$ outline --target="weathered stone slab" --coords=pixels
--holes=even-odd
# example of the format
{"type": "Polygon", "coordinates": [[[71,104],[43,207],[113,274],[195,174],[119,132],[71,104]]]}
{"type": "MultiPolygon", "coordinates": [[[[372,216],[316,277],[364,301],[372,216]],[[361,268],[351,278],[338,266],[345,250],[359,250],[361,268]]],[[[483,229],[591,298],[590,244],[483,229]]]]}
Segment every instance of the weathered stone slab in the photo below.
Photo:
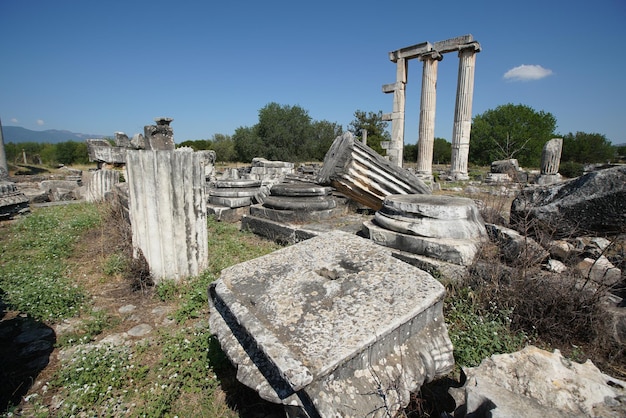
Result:
{"type": "Polygon", "coordinates": [[[349,131],[335,139],[324,159],[324,163],[317,182],[323,185],[330,185],[334,187],[340,192],[360,203],[375,210],[380,209],[383,201],[386,196],[394,194],[430,194],[432,189],[416,176],[403,168],[392,164],[370,148],[355,140],[349,131]]]}
{"type": "Polygon", "coordinates": [[[452,348],[442,316],[443,286],[428,274],[392,257],[390,250],[353,235],[341,232],[331,232],[265,256],[223,270],[220,279],[209,287],[211,331],[216,334],[225,353],[237,367],[237,378],[268,400],[286,405],[289,416],[379,417],[393,415],[408,403],[410,394],[425,382],[450,371],[453,365],[452,348]]]}
{"type": "Polygon", "coordinates": [[[315,211],[331,209],[335,208],[337,205],[334,199],[323,196],[287,197],[289,196],[276,196],[272,195],[265,198],[263,204],[267,208],[283,210],[293,210],[297,211],[299,210],[307,212],[310,211],[315,211]]]}
{"type": "Polygon", "coordinates": [[[291,224],[292,223],[300,224],[310,222],[318,222],[322,220],[330,219],[344,215],[348,209],[345,205],[341,205],[328,209],[310,211],[298,210],[275,209],[261,205],[252,205],[250,208],[250,215],[253,216],[279,222],[291,224]]]}
{"type": "Polygon", "coordinates": [[[626,382],[604,374],[589,360],[581,365],[563,357],[557,349],[552,353],[528,345],[524,350],[509,354],[494,355],[484,361],[477,367],[464,369],[468,377],[465,387],[467,403],[466,407],[467,417],[478,416],[485,405],[490,405],[488,417],[524,417],[529,416],[572,417],[618,417],[626,415],[626,382]]]}
{"type": "Polygon", "coordinates": [[[209,196],[226,197],[252,197],[260,192],[260,188],[251,188],[236,187],[232,188],[217,188],[209,189],[209,196]]]}
{"type": "Polygon", "coordinates": [[[91,139],[85,141],[87,145],[89,161],[96,162],[101,162],[113,164],[124,164],[126,161],[126,148],[118,147],[114,147],[108,142],[104,140],[91,139]]]}
{"type": "Polygon", "coordinates": [[[456,264],[467,266],[473,262],[482,244],[482,240],[472,239],[440,238],[432,238],[407,234],[387,229],[378,225],[371,221],[367,221],[363,223],[363,234],[374,242],[383,246],[408,252],[423,255],[456,264]]]}
{"type": "Polygon", "coordinates": [[[332,188],[310,183],[280,183],[272,186],[271,190],[271,194],[275,196],[288,196],[295,197],[299,196],[303,197],[312,196],[326,196],[332,194],[332,188]]]}
{"type": "Polygon", "coordinates": [[[4,179],[0,178],[0,219],[9,218],[17,214],[24,213],[29,211],[29,199],[25,194],[19,191],[14,183],[6,178],[4,179]]]}
{"type": "Polygon", "coordinates": [[[247,196],[236,197],[209,196],[209,202],[214,205],[219,205],[224,206],[230,208],[237,208],[246,206],[250,206],[252,204],[251,197],[247,196]]]}
{"type": "Polygon", "coordinates": [[[485,232],[484,226],[480,223],[463,219],[456,219],[452,220],[425,218],[415,218],[396,216],[389,216],[381,209],[375,213],[375,220],[378,225],[384,228],[394,231],[406,234],[435,238],[442,237],[460,239],[469,239],[482,236],[485,232]]]}
{"type": "Polygon", "coordinates": [[[234,207],[233,208],[222,205],[216,205],[209,203],[207,206],[207,213],[209,216],[213,216],[216,220],[224,222],[233,223],[241,221],[244,216],[250,214],[250,206],[234,207]]]}
{"type": "Polygon", "coordinates": [[[467,219],[474,220],[479,218],[478,210],[472,199],[458,197],[437,195],[413,195],[394,195],[386,198],[382,209],[388,216],[400,215],[404,218],[411,217],[411,218],[424,217],[445,220],[467,219]]]}
{"type": "Polygon", "coordinates": [[[550,186],[526,188],[520,192],[511,205],[511,223],[515,229],[523,233],[527,231],[531,233],[544,232],[551,234],[553,238],[560,238],[592,234],[618,234],[626,230],[626,165],[592,172],[566,182],[550,186]]]}
{"type": "Polygon", "coordinates": [[[215,182],[215,188],[257,188],[261,187],[262,183],[259,179],[220,179],[215,182]]]}

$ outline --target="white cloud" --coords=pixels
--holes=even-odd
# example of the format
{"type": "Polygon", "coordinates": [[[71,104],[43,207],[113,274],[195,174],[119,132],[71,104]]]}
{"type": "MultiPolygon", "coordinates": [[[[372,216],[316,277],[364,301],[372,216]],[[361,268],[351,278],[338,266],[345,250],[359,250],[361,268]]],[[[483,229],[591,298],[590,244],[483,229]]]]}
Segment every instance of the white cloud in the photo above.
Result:
{"type": "Polygon", "coordinates": [[[521,65],[511,69],[504,74],[504,79],[516,81],[521,81],[538,80],[549,76],[553,73],[552,70],[544,68],[539,65],[521,65]]]}
{"type": "Polygon", "coordinates": [[[9,120],[13,123],[17,123],[19,122],[17,118],[13,117],[15,118],[12,118],[9,120]]]}
{"type": "Polygon", "coordinates": [[[37,125],[42,126],[46,123],[41,119],[38,119],[36,122],[37,125]]]}

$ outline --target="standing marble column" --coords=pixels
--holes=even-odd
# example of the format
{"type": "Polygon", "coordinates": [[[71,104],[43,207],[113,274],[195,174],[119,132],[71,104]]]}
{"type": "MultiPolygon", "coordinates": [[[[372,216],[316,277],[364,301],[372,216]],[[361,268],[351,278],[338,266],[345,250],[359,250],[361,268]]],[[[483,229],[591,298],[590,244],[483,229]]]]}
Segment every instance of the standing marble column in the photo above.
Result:
{"type": "Polygon", "coordinates": [[[1,120],[0,122],[0,178],[2,178],[2,173],[4,173],[8,174],[8,165],[7,163],[5,150],[3,136],[1,120]]]}
{"type": "Polygon", "coordinates": [[[459,52],[459,68],[453,132],[450,177],[454,180],[468,180],[468,165],[469,149],[472,115],[472,107],[476,53],[480,51],[480,45],[476,41],[463,47],[459,52]]]}
{"type": "Polygon", "coordinates": [[[432,166],[434,139],[436,104],[436,91],[438,62],[442,59],[442,55],[435,51],[431,51],[418,57],[423,63],[423,68],[420,111],[418,147],[417,168],[417,175],[428,180],[432,179],[432,166]]]}

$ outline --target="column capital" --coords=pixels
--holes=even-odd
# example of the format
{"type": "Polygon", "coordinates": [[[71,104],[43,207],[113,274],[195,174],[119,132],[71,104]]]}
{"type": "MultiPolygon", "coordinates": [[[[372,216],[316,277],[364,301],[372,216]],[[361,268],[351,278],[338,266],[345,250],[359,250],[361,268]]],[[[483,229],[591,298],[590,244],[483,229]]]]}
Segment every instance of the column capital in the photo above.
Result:
{"type": "Polygon", "coordinates": [[[431,50],[418,56],[418,60],[422,61],[429,60],[435,60],[440,61],[443,59],[443,55],[438,51],[434,50],[431,50]]]}
{"type": "Polygon", "coordinates": [[[470,43],[463,45],[459,47],[459,54],[462,52],[469,50],[473,50],[476,54],[477,53],[481,51],[481,47],[479,43],[475,41],[470,43]]]}

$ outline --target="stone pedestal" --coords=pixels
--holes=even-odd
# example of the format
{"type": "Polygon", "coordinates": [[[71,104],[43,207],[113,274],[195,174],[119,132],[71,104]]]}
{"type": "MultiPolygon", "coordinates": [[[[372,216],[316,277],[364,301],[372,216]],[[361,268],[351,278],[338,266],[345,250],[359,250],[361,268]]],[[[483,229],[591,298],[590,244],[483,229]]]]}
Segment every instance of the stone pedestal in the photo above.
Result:
{"type": "Polygon", "coordinates": [[[380,208],[385,197],[392,194],[430,194],[431,190],[427,185],[409,171],[392,164],[368,147],[355,140],[349,131],[335,139],[325,157],[323,166],[318,177],[318,183],[332,186],[342,193],[359,203],[376,210],[380,208]]]}
{"type": "Polygon", "coordinates": [[[410,394],[423,384],[450,371],[453,366],[452,348],[442,314],[444,287],[427,273],[394,258],[389,250],[357,236],[339,232],[331,232],[253,260],[223,270],[220,278],[209,289],[211,331],[217,335],[223,350],[237,368],[237,380],[257,391],[262,398],[285,406],[288,417],[392,417],[409,402],[410,394]]]}
{"type": "MultiPolygon", "coordinates": [[[[264,198],[263,203],[251,206],[249,216],[245,216],[242,220],[242,229],[246,229],[272,240],[292,243],[294,235],[292,226],[324,221],[345,215],[347,211],[347,206],[344,199],[341,200],[332,195],[332,188],[311,183],[282,183],[271,186],[270,195],[264,198]]],[[[302,239],[307,239],[311,237],[305,235],[302,239]]]]}
{"type": "Polygon", "coordinates": [[[476,206],[471,199],[446,196],[406,195],[393,195],[386,198],[381,209],[376,212],[374,221],[366,221],[363,225],[363,233],[376,243],[402,251],[418,254],[461,265],[470,265],[474,260],[482,244],[487,238],[485,226],[476,206]]]}
{"type": "Polygon", "coordinates": [[[262,194],[261,181],[254,179],[235,179],[231,180],[219,180],[215,182],[213,187],[208,190],[209,199],[208,200],[211,204],[235,208],[246,206],[250,206],[256,199],[255,197],[262,194]]]}

